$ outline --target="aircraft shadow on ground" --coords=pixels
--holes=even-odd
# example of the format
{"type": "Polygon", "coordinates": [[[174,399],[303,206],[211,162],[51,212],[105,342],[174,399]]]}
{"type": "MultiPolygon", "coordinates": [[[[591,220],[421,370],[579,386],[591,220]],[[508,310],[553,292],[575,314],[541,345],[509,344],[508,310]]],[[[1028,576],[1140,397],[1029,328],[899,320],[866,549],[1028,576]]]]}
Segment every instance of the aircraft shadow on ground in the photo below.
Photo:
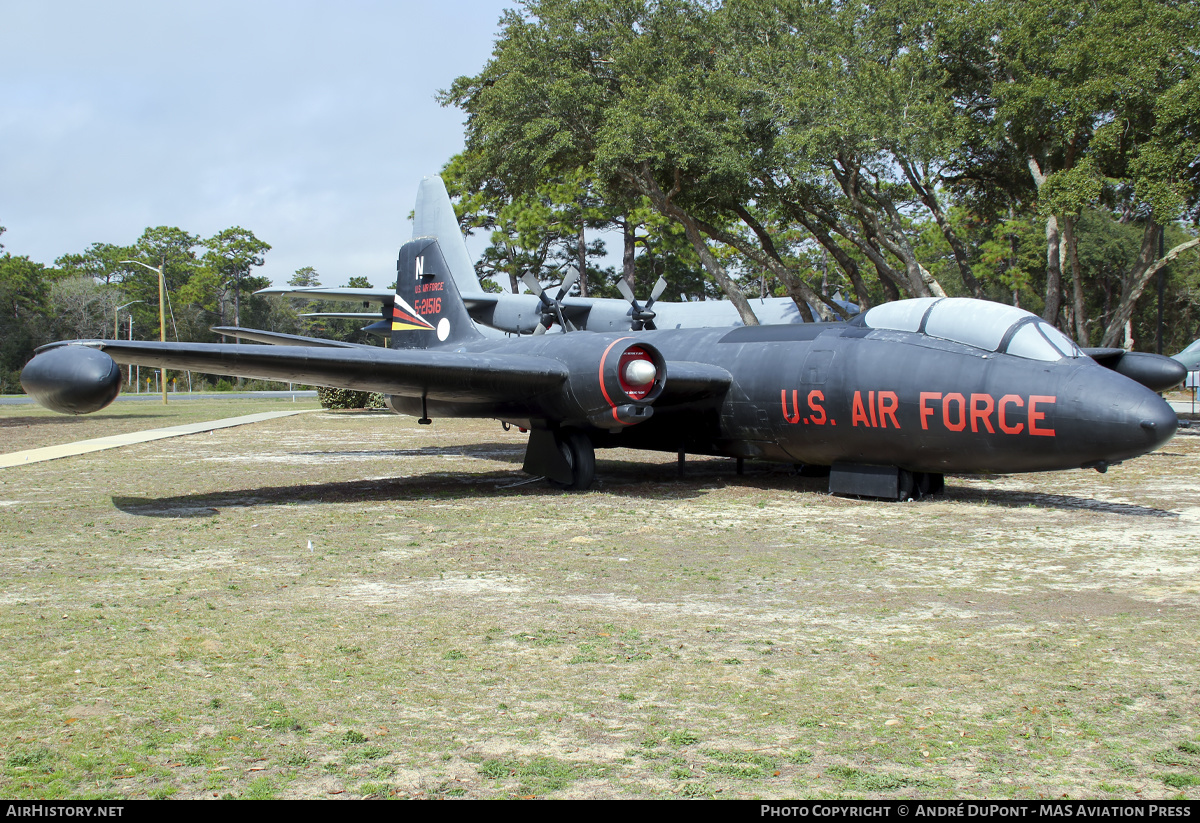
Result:
{"type": "MultiPolygon", "coordinates": [[[[557,498],[571,493],[552,487],[544,479],[531,477],[519,471],[496,471],[483,473],[427,471],[406,476],[326,483],[267,486],[162,497],[112,497],[114,507],[134,516],[174,518],[210,517],[224,509],[270,506],[392,502],[419,499],[446,500],[485,500],[505,496],[516,496],[557,498]]],[[[690,462],[682,478],[674,463],[645,464],[633,461],[599,461],[596,491],[643,500],[676,500],[703,497],[715,484],[807,492],[822,492],[827,481],[820,478],[801,478],[773,466],[736,477],[731,460],[701,460],[690,462]]],[[[409,450],[368,450],[298,453],[308,455],[388,457],[406,453],[415,456],[473,456],[520,465],[524,452],[507,444],[481,444],[463,447],[427,447],[409,450]]]]}
{"type": "Polygon", "coordinates": [[[955,501],[1010,508],[1024,508],[1029,507],[1051,509],[1087,511],[1143,517],[1177,518],[1179,513],[1163,509],[1067,495],[1038,493],[1009,490],[987,490],[953,487],[952,480],[948,479],[948,498],[955,501]]]}
{"type": "MultiPolygon", "coordinates": [[[[552,487],[543,479],[530,477],[519,472],[474,474],[434,472],[401,477],[328,483],[269,486],[166,497],[112,497],[113,505],[123,512],[138,516],[176,518],[214,516],[222,510],[242,507],[394,502],[413,500],[486,500],[500,497],[523,496],[556,498],[568,493],[552,487]]],[[[673,498],[699,496],[704,490],[680,484],[668,490],[664,488],[639,495],[644,498],[673,498]]]]}
{"type": "MultiPolygon", "coordinates": [[[[426,471],[403,476],[325,483],[267,486],[165,497],[112,497],[115,508],[134,516],[176,518],[216,516],[222,509],[270,506],[387,502],[420,499],[453,500],[491,499],[501,496],[558,497],[568,493],[518,471],[467,472],[463,471],[426,471]]],[[[829,486],[826,477],[801,477],[790,466],[747,462],[745,473],[739,476],[731,459],[699,457],[688,460],[681,476],[676,462],[645,463],[634,460],[597,460],[597,490],[615,496],[649,500],[676,500],[702,497],[715,486],[736,486],[757,490],[823,494],[829,486]]],[[[995,489],[985,490],[957,487],[950,478],[946,496],[933,499],[1010,508],[1038,508],[1093,511],[1131,516],[1179,517],[1174,511],[1066,495],[995,489]]],[[[509,443],[483,443],[457,446],[429,446],[409,449],[294,452],[298,457],[364,458],[413,457],[472,457],[519,466],[523,460],[523,448],[509,443]]],[[[882,501],[870,501],[882,505],[895,505],[882,501]]]]}
{"type": "Polygon", "coordinates": [[[79,425],[91,421],[142,419],[151,419],[160,418],[162,415],[146,414],[130,414],[128,415],[90,415],[86,417],[78,416],[58,416],[52,417],[30,416],[0,418],[0,428],[52,425],[56,426],[67,425],[79,425]]]}
{"type": "Polygon", "coordinates": [[[470,457],[508,463],[521,464],[524,458],[524,445],[514,445],[510,443],[477,443],[460,446],[429,446],[406,449],[350,449],[333,451],[329,450],[294,452],[289,453],[303,457],[378,457],[382,458],[399,457],[470,457]]]}

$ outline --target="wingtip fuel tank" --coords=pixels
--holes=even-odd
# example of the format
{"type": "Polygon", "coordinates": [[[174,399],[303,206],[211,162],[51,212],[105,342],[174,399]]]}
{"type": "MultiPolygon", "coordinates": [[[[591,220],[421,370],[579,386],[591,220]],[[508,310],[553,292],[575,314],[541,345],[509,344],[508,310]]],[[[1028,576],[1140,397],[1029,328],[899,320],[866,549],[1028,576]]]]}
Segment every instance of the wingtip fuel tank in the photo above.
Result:
{"type": "Polygon", "coordinates": [[[91,413],[104,408],[113,402],[120,393],[122,374],[113,359],[103,352],[85,346],[71,345],[56,347],[40,353],[27,364],[21,375],[21,383],[26,393],[42,406],[61,413],[78,415],[91,413]]]}

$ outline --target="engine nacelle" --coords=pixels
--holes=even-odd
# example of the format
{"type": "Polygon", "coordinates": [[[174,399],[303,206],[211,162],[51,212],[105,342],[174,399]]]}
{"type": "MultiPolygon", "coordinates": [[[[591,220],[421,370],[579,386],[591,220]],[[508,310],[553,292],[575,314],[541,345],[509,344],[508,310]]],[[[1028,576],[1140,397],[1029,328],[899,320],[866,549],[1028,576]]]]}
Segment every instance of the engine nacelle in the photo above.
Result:
{"type": "Polygon", "coordinates": [[[570,391],[581,408],[589,410],[588,421],[599,428],[614,428],[636,424],[649,418],[653,411],[651,405],[663,390],[667,376],[665,361],[656,348],[631,338],[623,338],[609,344],[602,352],[598,352],[598,363],[590,370],[571,374],[570,391]]]}
{"type": "Polygon", "coordinates": [[[113,402],[120,393],[122,377],[119,367],[108,354],[86,346],[71,345],[58,347],[37,355],[26,365],[21,374],[21,383],[27,394],[44,407],[65,414],[88,414],[104,408],[113,402]]]}
{"type": "Polygon", "coordinates": [[[1118,348],[1092,348],[1083,350],[1098,363],[1139,383],[1156,392],[1164,392],[1183,382],[1187,374],[1187,368],[1172,358],[1151,353],[1127,352],[1118,348]]]}

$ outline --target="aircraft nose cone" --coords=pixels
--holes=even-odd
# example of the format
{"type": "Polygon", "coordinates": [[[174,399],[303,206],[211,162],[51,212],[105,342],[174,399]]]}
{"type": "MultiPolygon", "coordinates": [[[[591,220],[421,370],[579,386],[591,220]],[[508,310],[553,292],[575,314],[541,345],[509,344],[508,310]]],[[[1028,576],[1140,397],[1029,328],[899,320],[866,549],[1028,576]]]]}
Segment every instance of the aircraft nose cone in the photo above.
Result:
{"type": "Polygon", "coordinates": [[[1166,401],[1156,395],[1145,399],[1138,410],[1139,425],[1141,429],[1153,444],[1150,448],[1157,448],[1171,439],[1177,430],[1179,421],[1176,413],[1166,401]]]}
{"type": "Polygon", "coordinates": [[[1108,403],[1094,432],[1101,441],[1106,440],[1114,448],[1116,459],[1125,459],[1148,453],[1158,448],[1172,438],[1178,426],[1178,417],[1169,404],[1159,396],[1141,385],[1129,381],[1124,386],[1110,386],[1111,392],[1107,397],[1108,403]]]}
{"type": "Polygon", "coordinates": [[[1061,444],[1082,465],[1111,464],[1138,457],[1153,451],[1171,439],[1178,426],[1178,417],[1169,404],[1153,391],[1129,378],[1100,366],[1084,366],[1069,383],[1059,402],[1065,401],[1063,425],[1059,428],[1065,436],[1061,444]]]}

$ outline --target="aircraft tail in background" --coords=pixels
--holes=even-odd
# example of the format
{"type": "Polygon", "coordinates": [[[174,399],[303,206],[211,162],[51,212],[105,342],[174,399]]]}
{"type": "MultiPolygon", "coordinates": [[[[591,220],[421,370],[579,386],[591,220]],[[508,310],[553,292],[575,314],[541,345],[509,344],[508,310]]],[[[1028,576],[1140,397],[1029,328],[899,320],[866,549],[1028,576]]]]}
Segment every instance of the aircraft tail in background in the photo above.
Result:
{"type": "Polygon", "coordinates": [[[474,265],[461,231],[453,206],[442,178],[436,174],[421,179],[414,211],[413,240],[432,238],[437,240],[441,248],[441,252],[460,295],[465,298],[485,294],[475,271],[474,265]]]}

